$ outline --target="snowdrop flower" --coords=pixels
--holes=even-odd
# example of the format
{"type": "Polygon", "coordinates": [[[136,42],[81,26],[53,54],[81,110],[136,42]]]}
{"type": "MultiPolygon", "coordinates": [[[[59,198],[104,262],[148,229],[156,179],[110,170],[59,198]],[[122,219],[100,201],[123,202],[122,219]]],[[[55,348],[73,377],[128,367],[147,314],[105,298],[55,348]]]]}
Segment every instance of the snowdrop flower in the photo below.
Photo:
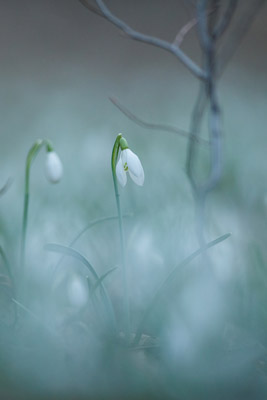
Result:
{"type": "Polygon", "coordinates": [[[56,152],[52,151],[48,151],[47,154],[45,166],[45,173],[47,178],[51,183],[55,183],[59,182],[63,174],[63,167],[60,159],[56,152]]]}
{"type": "Polygon", "coordinates": [[[126,141],[123,137],[120,141],[121,153],[116,166],[116,175],[119,182],[122,187],[126,186],[127,180],[127,170],[130,176],[135,183],[140,186],[143,186],[144,182],[144,171],[142,165],[138,156],[129,149],[126,141]]]}

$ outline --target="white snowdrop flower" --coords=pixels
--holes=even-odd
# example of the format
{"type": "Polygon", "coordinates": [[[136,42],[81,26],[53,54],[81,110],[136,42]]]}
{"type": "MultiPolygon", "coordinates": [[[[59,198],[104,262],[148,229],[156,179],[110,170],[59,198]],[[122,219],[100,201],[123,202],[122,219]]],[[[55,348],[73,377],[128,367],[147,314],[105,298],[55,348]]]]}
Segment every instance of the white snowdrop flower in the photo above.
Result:
{"type": "Polygon", "coordinates": [[[79,308],[83,307],[87,302],[88,300],[88,289],[85,283],[80,277],[76,276],[74,276],[70,282],[68,288],[68,297],[70,302],[72,306],[79,308]]]}
{"type": "Polygon", "coordinates": [[[56,152],[52,151],[48,151],[47,154],[45,168],[45,173],[47,178],[50,182],[55,183],[59,182],[62,177],[63,173],[63,167],[60,159],[56,152]]]}
{"type": "Polygon", "coordinates": [[[139,157],[128,148],[126,148],[121,151],[120,157],[117,163],[116,168],[116,175],[119,182],[122,187],[126,186],[127,180],[127,170],[130,176],[135,183],[140,186],[143,186],[144,182],[144,171],[139,157]]]}

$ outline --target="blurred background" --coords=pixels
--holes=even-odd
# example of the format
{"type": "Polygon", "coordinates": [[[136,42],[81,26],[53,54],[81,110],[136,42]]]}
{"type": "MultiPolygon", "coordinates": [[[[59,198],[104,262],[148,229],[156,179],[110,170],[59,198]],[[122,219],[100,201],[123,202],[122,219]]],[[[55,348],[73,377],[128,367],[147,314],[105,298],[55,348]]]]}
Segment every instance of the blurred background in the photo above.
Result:
{"type": "MultiPolygon", "coordinates": [[[[267,160],[266,151],[267,59],[266,55],[267,9],[263,7],[226,66],[219,83],[219,96],[223,113],[223,178],[208,198],[206,210],[208,241],[231,231],[232,236],[209,251],[211,269],[207,267],[205,257],[200,257],[178,276],[178,282],[147,324],[147,334],[160,339],[160,351],[125,355],[125,349],[111,345],[104,346],[91,325],[89,301],[81,288],[86,282],[84,269],[72,260],[64,260],[56,276],[52,273],[60,255],[44,251],[45,243],[69,244],[78,232],[94,219],[117,215],[110,164],[111,151],[117,134],[122,131],[132,149],[141,159],[145,172],[145,187],[137,187],[131,180],[121,192],[122,213],[133,215],[125,220],[133,326],[135,326],[155,290],[173,267],[198,248],[195,226],[194,200],[185,170],[187,140],[175,134],[147,129],[136,124],[119,111],[109,99],[112,95],[133,113],[147,122],[171,125],[186,131],[190,129],[191,114],[198,91],[198,81],[174,56],[160,49],[130,40],[104,19],[90,12],[77,0],[0,0],[1,97],[0,186],[10,177],[13,184],[0,199],[0,240],[15,274],[18,269],[23,200],[25,162],[28,151],[37,138],[49,138],[64,164],[64,177],[58,185],[49,185],[44,176],[45,151],[39,153],[31,171],[31,191],[26,255],[27,259],[28,286],[24,291],[25,306],[40,318],[36,321],[28,312],[19,311],[23,321],[16,329],[12,328],[10,296],[1,291],[0,363],[3,398],[33,397],[66,398],[132,398],[159,398],[191,399],[198,398],[250,398],[254,394],[263,400],[267,392],[266,355],[267,338],[266,243],[267,194],[266,185],[267,160]],[[76,278],[80,280],[81,304],[72,305],[71,287],[76,278]],[[74,328],[73,319],[84,325],[74,328]],[[57,333],[53,339],[47,329],[57,333]]],[[[172,0],[109,0],[108,7],[135,29],[171,41],[193,15],[193,2],[172,0]]],[[[96,226],[81,237],[75,247],[87,257],[100,274],[120,264],[117,222],[113,220],[96,226]]],[[[120,316],[122,291],[119,268],[105,280],[116,311],[120,316]]],[[[192,29],[185,38],[182,47],[198,64],[202,61],[196,30],[192,29]]],[[[252,0],[241,1],[233,26],[252,4],[252,0]]],[[[200,165],[206,165],[208,155],[204,146],[200,151],[200,165]]],[[[231,31],[224,41],[225,48],[231,47],[231,31]]],[[[202,135],[208,137],[204,123],[202,135]]]]}

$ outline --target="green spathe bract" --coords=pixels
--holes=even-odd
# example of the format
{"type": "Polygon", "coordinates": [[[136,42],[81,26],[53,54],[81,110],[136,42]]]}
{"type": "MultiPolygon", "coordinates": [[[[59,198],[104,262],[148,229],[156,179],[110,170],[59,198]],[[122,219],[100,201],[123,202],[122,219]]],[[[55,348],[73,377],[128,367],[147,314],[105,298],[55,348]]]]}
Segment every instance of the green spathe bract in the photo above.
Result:
{"type": "Polygon", "coordinates": [[[124,137],[121,137],[120,142],[119,142],[121,150],[124,150],[129,148],[127,141],[124,137]]]}

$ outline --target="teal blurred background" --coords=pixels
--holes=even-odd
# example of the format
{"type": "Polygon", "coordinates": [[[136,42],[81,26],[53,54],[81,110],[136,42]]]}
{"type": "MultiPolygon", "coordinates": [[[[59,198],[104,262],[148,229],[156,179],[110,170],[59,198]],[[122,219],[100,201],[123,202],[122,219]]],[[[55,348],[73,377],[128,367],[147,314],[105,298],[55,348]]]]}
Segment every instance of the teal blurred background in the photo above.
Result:
{"type": "MultiPolygon", "coordinates": [[[[134,323],[170,268],[198,248],[195,226],[194,201],[185,171],[187,140],[174,134],[144,129],[128,119],[108,99],[112,95],[139,117],[149,122],[169,124],[189,131],[191,114],[198,90],[198,82],[177,59],[162,50],[132,41],[103,19],[91,13],[76,0],[0,0],[0,47],[1,51],[0,96],[1,129],[0,138],[0,186],[11,176],[12,185],[0,199],[0,239],[15,269],[18,262],[23,202],[24,168],[27,152],[37,138],[50,138],[64,165],[64,178],[59,185],[50,186],[43,173],[45,156],[44,152],[37,156],[32,170],[27,253],[31,278],[26,305],[41,317],[44,324],[52,324],[56,330],[69,312],[64,285],[79,269],[71,265],[61,272],[53,284],[48,280],[58,256],[44,251],[44,245],[49,242],[68,244],[80,229],[93,219],[116,214],[110,163],[111,150],[117,134],[121,132],[126,136],[130,147],[141,159],[145,172],[145,184],[142,189],[129,182],[121,192],[122,212],[135,214],[125,224],[131,284],[130,288],[134,323]],[[57,287],[51,299],[46,295],[49,285],[57,287]]],[[[207,270],[204,259],[197,261],[181,278],[182,285],[166,301],[168,312],[160,309],[147,326],[149,334],[162,337],[163,349],[155,362],[148,357],[126,360],[123,354],[106,353],[83,337],[79,348],[80,334],[74,331],[64,339],[74,354],[73,372],[67,371],[58,346],[42,336],[43,332],[29,320],[19,343],[6,345],[9,330],[4,322],[1,335],[1,367],[4,387],[21,385],[29,397],[34,386],[35,396],[47,395],[98,396],[98,389],[88,390],[87,371],[97,371],[91,381],[103,389],[104,396],[118,396],[121,380],[127,379],[121,390],[125,397],[130,386],[134,396],[148,396],[193,399],[203,389],[203,396],[215,396],[214,384],[234,388],[226,398],[256,393],[263,398],[267,387],[265,362],[267,341],[266,254],[267,189],[266,184],[267,160],[266,154],[267,60],[266,54],[267,10],[265,5],[257,17],[219,80],[219,96],[223,112],[223,138],[224,170],[221,182],[208,198],[206,210],[207,220],[207,238],[211,240],[227,232],[232,232],[231,238],[211,250],[212,273],[207,270]],[[91,355],[92,349],[97,365],[85,362],[83,354],[91,355]],[[101,377],[110,375],[106,360],[114,371],[104,386],[101,377]],[[25,356],[24,349],[32,341],[33,355],[25,356]],[[228,359],[217,341],[222,341],[230,355],[228,359]],[[72,374],[78,377],[72,385],[69,379],[72,374]],[[123,374],[113,366],[122,364],[123,374]],[[159,392],[153,384],[158,378],[159,392]],[[125,379],[128,371],[132,378],[125,379]]],[[[134,1],[109,0],[109,8],[136,29],[171,41],[193,15],[189,2],[172,0],[134,1]]],[[[100,273],[119,264],[119,242],[117,226],[114,221],[95,228],[79,241],[77,248],[87,256],[100,273]]],[[[121,287],[120,274],[117,270],[106,282],[119,315],[121,308],[121,287]]],[[[201,59],[196,32],[192,30],[185,39],[183,48],[198,64],[201,59]]],[[[201,149],[201,162],[205,165],[208,156],[205,149],[201,149]]],[[[240,11],[247,5],[247,1],[240,4],[240,11]]],[[[8,319],[5,306],[2,318],[8,319]]],[[[207,135],[204,124],[203,135],[207,135]]]]}

